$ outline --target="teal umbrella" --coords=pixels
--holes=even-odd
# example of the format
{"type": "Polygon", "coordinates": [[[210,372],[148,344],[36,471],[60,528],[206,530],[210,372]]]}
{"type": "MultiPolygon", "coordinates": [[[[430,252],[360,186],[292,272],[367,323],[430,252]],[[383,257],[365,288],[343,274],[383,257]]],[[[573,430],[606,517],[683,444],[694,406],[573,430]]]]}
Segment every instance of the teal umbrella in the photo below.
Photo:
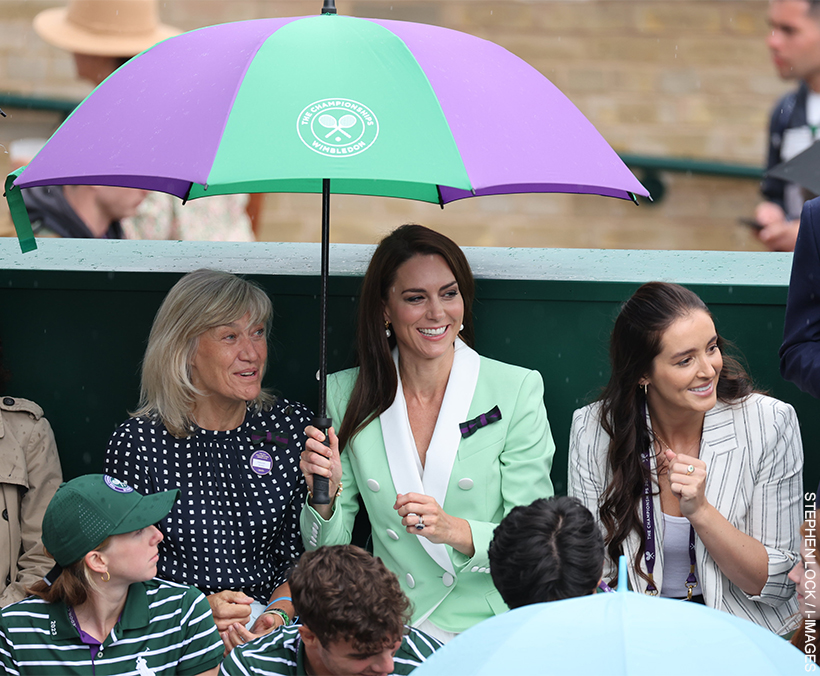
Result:
{"type": "MultiPolygon", "coordinates": [[[[414,671],[414,676],[497,676],[505,674],[553,676],[741,676],[794,675],[815,667],[801,651],[777,635],[748,621],[696,603],[645,595],[626,590],[624,583],[616,593],[600,593],[589,596],[525,606],[487,620],[462,633],[414,671]]],[[[619,580],[627,581],[625,561],[622,556],[619,580]]]]}

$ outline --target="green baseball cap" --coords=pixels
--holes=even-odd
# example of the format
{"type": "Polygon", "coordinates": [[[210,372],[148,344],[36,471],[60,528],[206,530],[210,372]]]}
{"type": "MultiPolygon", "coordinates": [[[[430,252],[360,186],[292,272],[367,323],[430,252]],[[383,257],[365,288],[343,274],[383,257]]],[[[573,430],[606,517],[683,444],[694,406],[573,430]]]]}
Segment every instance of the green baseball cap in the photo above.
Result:
{"type": "Polygon", "coordinates": [[[47,507],[42,523],[42,538],[45,548],[61,568],[73,564],[102,543],[109,536],[131,532],[157,523],[166,516],[179,496],[178,489],[143,496],[127,484],[108,475],[92,474],[78,477],[61,485],[47,507]]]}

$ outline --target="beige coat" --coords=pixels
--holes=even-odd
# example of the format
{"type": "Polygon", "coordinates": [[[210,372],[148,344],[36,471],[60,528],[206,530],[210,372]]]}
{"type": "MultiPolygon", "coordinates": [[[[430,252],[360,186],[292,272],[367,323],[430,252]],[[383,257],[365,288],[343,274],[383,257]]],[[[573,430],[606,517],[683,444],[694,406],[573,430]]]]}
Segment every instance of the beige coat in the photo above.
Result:
{"type": "Polygon", "coordinates": [[[54,563],[44,553],[41,540],[41,526],[45,509],[62,481],[61,467],[54,436],[50,425],[43,415],[43,410],[35,403],[22,398],[0,397],[0,608],[26,597],[25,588],[43,577],[54,563]]]}

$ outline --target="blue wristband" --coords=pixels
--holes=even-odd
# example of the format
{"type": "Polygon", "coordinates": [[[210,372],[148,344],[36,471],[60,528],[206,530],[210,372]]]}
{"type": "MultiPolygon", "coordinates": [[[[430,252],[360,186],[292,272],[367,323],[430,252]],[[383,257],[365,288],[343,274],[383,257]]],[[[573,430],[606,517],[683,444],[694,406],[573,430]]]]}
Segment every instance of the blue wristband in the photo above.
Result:
{"type": "Polygon", "coordinates": [[[275,602],[280,601],[287,601],[292,602],[292,598],[283,596],[284,597],[278,597],[274,599],[267,605],[265,609],[266,611],[270,609],[275,602]]]}

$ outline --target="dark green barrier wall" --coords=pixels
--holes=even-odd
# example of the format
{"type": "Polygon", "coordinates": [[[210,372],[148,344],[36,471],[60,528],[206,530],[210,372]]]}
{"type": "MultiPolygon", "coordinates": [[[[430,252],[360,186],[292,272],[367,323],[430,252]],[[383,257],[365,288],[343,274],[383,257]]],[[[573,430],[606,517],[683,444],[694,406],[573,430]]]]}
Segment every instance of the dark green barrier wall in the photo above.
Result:
{"type": "MultiPolygon", "coordinates": [[[[106,440],[137,400],[139,364],[153,317],[166,291],[188,269],[211,267],[244,273],[259,281],[272,297],[276,313],[266,383],[288,397],[314,405],[317,397],[315,374],[318,367],[318,245],[271,244],[228,244],[41,240],[38,252],[21,255],[15,240],[0,240],[0,332],[7,366],[14,376],[7,393],[33,399],[42,405],[55,430],[67,478],[101,469],[106,440]]],[[[477,348],[483,355],[540,370],[545,379],[545,400],[558,449],[553,475],[557,491],[565,493],[567,441],[572,410],[592,400],[608,376],[607,341],[618,307],[641,283],[654,279],[683,282],[700,294],[713,311],[719,331],[741,349],[756,380],[774,395],[795,405],[800,416],[807,459],[806,487],[815,487],[820,473],[813,442],[820,430],[818,403],[779,377],[777,351],[780,344],[790,262],[790,255],[698,252],[466,249],[479,283],[476,307],[477,348]]],[[[355,307],[360,277],[373,248],[339,244],[331,253],[330,371],[351,365],[355,307]]]]}

